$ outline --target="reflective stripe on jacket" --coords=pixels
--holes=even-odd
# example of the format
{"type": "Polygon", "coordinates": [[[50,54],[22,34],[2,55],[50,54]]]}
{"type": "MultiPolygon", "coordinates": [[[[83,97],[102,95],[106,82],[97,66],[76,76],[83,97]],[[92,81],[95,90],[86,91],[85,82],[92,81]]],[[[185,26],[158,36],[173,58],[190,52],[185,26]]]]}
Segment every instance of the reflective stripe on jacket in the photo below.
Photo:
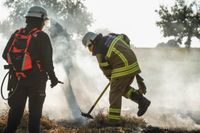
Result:
{"type": "Polygon", "coordinates": [[[118,35],[118,36],[114,38],[110,44],[105,58],[107,62],[100,63],[100,67],[105,65],[108,64],[110,65],[111,69],[111,79],[117,78],[119,77],[131,75],[135,75],[141,72],[138,64],[137,59],[133,51],[131,50],[130,45],[129,45],[123,40],[123,36],[122,35],[118,35]]]}

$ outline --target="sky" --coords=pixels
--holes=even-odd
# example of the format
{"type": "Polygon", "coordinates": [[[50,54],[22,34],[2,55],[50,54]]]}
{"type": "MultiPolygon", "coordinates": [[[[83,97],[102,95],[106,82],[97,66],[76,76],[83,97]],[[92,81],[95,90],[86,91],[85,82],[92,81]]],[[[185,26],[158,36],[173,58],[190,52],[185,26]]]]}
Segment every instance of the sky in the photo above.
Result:
{"type": "MultiPolygon", "coordinates": [[[[159,15],[154,10],[159,9],[159,5],[169,5],[167,6],[173,5],[175,0],[85,0],[84,3],[90,13],[93,15],[94,21],[91,27],[90,26],[88,30],[95,31],[99,29],[106,29],[111,32],[119,33],[123,33],[128,35],[130,39],[132,44],[136,47],[154,47],[159,43],[163,42],[165,43],[171,38],[164,38],[162,35],[161,30],[160,28],[156,26],[156,21],[160,20],[159,19],[159,15]]],[[[8,12],[6,8],[2,6],[3,1],[0,4],[0,22],[8,16],[8,12]]],[[[191,47],[200,47],[199,43],[200,43],[198,39],[193,39],[191,47]]],[[[186,0],[186,2],[190,2],[189,3],[194,0],[186,0]]]]}
{"type": "MultiPolygon", "coordinates": [[[[124,33],[128,35],[131,39],[132,44],[136,47],[155,47],[158,43],[163,42],[167,43],[166,42],[170,39],[162,37],[161,29],[160,29],[156,25],[156,21],[160,20],[159,19],[159,15],[154,10],[159,9],[159,5],[169,5],[167,6],[173,5],[175,0],[86,0],[85,4],[88,9],[88,11],[92,13],[93,15],[94,21],[93,26],[89,28],[90,30],[103,29],[107,29],[112,32],[120,33],[124,33]]],[[[197,47],[199,43],[198,39],[193,41],[192,47],[197,47]]],[[[194,0],[186,0],[187,3],[192,1],[194,0]]]]}

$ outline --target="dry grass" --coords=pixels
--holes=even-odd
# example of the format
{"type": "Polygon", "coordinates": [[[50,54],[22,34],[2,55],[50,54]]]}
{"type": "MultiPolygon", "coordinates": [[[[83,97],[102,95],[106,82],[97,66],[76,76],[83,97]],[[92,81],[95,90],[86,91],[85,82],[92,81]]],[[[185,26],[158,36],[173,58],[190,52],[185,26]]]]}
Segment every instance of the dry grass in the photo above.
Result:
{"type": "MultiPolygon", "coordinates": [[[[120,122],[124,123],[122,127],[114,127],[116,128],[110,127],[102,127],[102,124],[108,120],[107,115],[103,114],[104,113],[100,113],[96,115],[94,120],[89,120],[84,123],[82,123],[79,121],[70,122],[65,120],[56,121],[52,120],[50,120],[47,116],[43,116],[41,119],[41,133],[200,133],[200,131],[180,131],[167,129],[163,129],[156,127],[147,126],[146,122],[142,119],[127,115],[122,117],[120,122]]],[[[28,115],[27,111],[24,115],[20,125],[17,131],[17,133],[26,133],[27,129],[28,115]]],[[[2,132],[7,120],[7,111],[3,112],[5,113],[1,113],[0,120],[0,132],[2,132]]]]}
{"type": "MultiPolygon", "coordinates": [[[[132,128],[133,130],[135,126],[136,127],[143,125],[144,127],[145,123],[144,120],[135,118],[134,117],[130,118],[128,116],[124,117],[123,117],[121,121],[126,125],[125,127],[121,127],[115,128],[109,127],[105,128],[101,128],[101,124],[108,120],[106,115],[102,114],[104,113],[100,113],[96,115],[94,120],[89,120],[83,124],[84,123],[80,123],[80,121],[70,122],[64,120],[58,121],[50,120],[47,116],[43,116],[41,119],[41,132],[44,133],[133,133],[132,128]],[[127,122],[126,120],[127,118],[127,122]]],[[[28,114],[29,113],[25,112],[20,125],[17,131],[17,133],[25,133],[27,129],[28,118],[28,114]]],[[[5,111],[5,112],[1,114],[0,121],[0,132],[2,132],[3,128],[6,124],[7,118],[7,111],[5,111]]]]}

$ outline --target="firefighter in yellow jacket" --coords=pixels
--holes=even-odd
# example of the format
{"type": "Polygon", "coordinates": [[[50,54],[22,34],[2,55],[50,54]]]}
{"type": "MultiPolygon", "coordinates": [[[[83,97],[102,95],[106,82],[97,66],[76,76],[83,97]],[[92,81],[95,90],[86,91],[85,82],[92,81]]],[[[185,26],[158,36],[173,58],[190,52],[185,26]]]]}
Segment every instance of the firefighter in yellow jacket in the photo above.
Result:
{"type": "Polygon", "coordinates": [[[143,79],[139,74],[141,71],[138,64],[137,59],[133,51],[130,47],[130,41],[128,37],[124,34],[117,34],[111,33],[105,36],[101,34],[102,33],[98,34],[91,32],[87,32],[89,33],[86,33],[82,40],[83,45],[87,47],[94,57],[95,56],[96,56],[100,67],[104,74],[110,81],[111,84],[109,96],[109,104],[110,102],[109,113],[108,118],[111,123],[118,123],[120,119],[121,108],[122,96],[132,100],[138,104],[138,110],[137,114],[138,116],[142,116],[146,111],[150,104],[149,100],[142,95],[146,93],[146,87],[143,81],[143,79]],[[133,81],[135,77],[136,77],[139,88],[138,90],[137,90],[130,86],[133,81]]]}

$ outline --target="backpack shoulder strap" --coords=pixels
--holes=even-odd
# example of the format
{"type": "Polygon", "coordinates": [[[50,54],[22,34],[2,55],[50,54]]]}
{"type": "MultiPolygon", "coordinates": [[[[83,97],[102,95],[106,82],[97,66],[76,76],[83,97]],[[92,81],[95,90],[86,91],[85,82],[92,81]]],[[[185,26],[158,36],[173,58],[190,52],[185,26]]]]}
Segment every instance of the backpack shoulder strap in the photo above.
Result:
{"type": "Polygon", "coordinates": [[[16,34],[20,33],[21,29],[17,29],[14,33],[11,33],[13,34],[10,36],[14,38],[16,34]]]}
{"type": "Polygon", "coordinates": [[[30,42],[32,38],[33,34],[35,34],[42,31],[40,30],[42,29],[36,28],[33,29],[28,33],[27,38],[27,43],[25,51],[26,53],[29,47],[30,43],[30,42]]]}
{"type": "Polygon", "coordinates": [[[9,53],[12,49],[12,47],[13,47],[16,40],[16,38],[18,35],[18,34],[22,32],[23,28],[21,28],[17,30],[12,34],[11,38],[12,36],[13,39],[12,44],[10,46],[8,50],[9,53]]]}
{"type": "Polygon", "coordinates": [[[31,35],[35,33],[41,32],[42,30],[38,28],[35,28],[33,29],[27,34],[31,35]]]}

